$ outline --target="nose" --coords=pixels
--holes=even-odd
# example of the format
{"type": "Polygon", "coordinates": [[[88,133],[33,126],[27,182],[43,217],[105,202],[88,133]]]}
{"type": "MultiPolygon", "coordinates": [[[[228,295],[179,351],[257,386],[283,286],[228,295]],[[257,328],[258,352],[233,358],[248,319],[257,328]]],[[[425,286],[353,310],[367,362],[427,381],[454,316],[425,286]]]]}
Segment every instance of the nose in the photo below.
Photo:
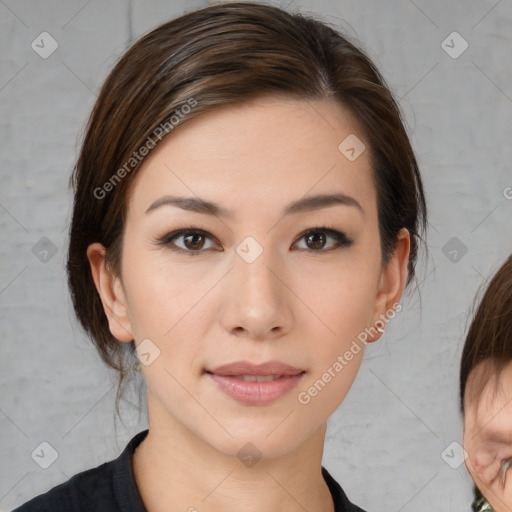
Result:
{"type": "Polygon", "coordinates": [[[264,250],[254,261],[250,262],[237,254],[235,254],[233,268],[228,274],[221,313],[221,321],[225,329],[232,334],[241,337],[246,337],[257,340],[263,340],[277,338],[289,331],[292,320],[292,314],[289,303],[291,295],[285,284],[286,280],[283,270],[283,265],[279,265],[276,257],[272,257],[270,250],[264,250]]]}

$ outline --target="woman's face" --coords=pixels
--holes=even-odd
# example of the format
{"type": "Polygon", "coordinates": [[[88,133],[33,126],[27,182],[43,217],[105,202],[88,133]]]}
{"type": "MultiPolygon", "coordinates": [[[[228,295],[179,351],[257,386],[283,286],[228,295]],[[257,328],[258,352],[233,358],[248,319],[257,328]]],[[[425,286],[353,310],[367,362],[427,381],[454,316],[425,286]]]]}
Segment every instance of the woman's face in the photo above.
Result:
{"type": "Polygon", "coordinates": [[[485,360],[471,371],[466,384],[464,400],[465,407],[463,448],[467,451],[466,466],[472,478],[482,493],[497,512],[509,512],[512,508],[512,470],[506,472],[505,487],[502,483],[500,474],[501,462],[512,457],[512,363],[508,364],[498,377],[485,360]],[[485,382],[481,394],[474,396],[481,382],[485,382]]]}
{"type": "MultiPolygon", "coordinates": [[[[410,234],[401,231],[399,245],[387,268],[382,270],[375,187],[371,172],[368,146],[353,117],[334,101],[266,98],[238,106],[230,106],[205,113],[177,127],[147,158],[131,186],[126,220],[120,278],[107,279],[97,243],[88,252],[96,282],[103,279],[102,296],[112,332],[119,340],[142,343],[142,370],[147,383],[150,424],[166,428],[180,428],[224,453],[234,455],[249,442],[265,456],[272,457],[289,452],[325,428],[325,421],[346,396],[360,366],[365,344],[356,338],[387,315],[400,299],[406,276],[410,234]],[[296,369],[272,382],[251,382],[233,374],[252,374],[251,369],[242,368],[213,372],[221,366],[241,361],[257,365],[275,361],[296,369]]],[[[286,373],[281,367],[259,370],[270,379],[286,373]]],[[[374,328],[367,342],[379,337],[374,328]]]]}

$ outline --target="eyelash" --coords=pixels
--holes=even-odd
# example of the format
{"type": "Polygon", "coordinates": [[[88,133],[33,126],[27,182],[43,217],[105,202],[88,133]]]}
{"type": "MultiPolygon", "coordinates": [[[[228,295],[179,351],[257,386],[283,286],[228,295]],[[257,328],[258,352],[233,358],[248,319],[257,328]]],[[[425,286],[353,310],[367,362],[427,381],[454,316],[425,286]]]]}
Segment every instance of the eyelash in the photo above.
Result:
{"type": "MultiPolygon", "coordinates": [[[[336,245],[329,249],[320,249],[316,250],[300,249],[313,253],[331,252],[331,251],[351,246],[355,241],[343,233],[335,229],[331,226],[324,225],[324,226],[309,229],[300,234],[296,241],[298,241],[312,234],[323,233],[332,238],[336,241],[336,245]]],[[[174,240],[183,236],[194,234],[199,234],[211,239],[215,238],[201,227],[191,226],[186,227],[169,233],[158,239],[156,243],[167,247],[172,251],[185,253],[191,255],[197,255],[207,250],[200,249],[196,251],[173,246],[171,245],[174,240]]]]}

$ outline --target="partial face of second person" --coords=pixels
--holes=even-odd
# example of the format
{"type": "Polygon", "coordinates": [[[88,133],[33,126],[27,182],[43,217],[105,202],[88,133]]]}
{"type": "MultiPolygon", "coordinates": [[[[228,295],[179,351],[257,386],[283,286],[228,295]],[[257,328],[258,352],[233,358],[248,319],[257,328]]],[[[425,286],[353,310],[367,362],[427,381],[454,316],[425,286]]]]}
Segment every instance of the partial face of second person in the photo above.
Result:
{"type": "Polygon", "coordinates": [[[149,339],[161,352],[151,365],[141,367],[148,386],[148,408],[151,427],[184,433],[182,438],[233,457],[247,442],[255,445],[264,457],[274,458],[290,452],[312,439],[323,439],[326,419],[343,401],[357,374],[364,350],[354,353],[352,357],[306,405],[297,399],[327,372],[363,330],[370,327],[400,299],[406,278],[410,243],[408,230],[401,231],[396,251],[386,267],[382,267],[377,209],[377,194],[372,176],[368,144],[355,119],[335,101],[268,97],[207,112],[177,127],[147,158],[131,186],[125,228],[120,276],[111,276],[104,267],[102,246],[91,244],[88,254],[113,335],[121,341],[149,339]],[[256,364],[277,360],[304,371],[296,387],[269,404],[244,404],[223,392],[207,371],[241,359],[256,364]],[[183,197],[217,204],[216,215],[156,202],[166,196],[183,197]],[[352,162],[337,147],[351,133],[367,144],[367,149],[352,162]],[[343,199],[326,204],[308,203],[309,208],[290,208],[294,203],[318,195],[338,195],[343,199]],[[200,232],[188,236],[175,232],[186,229],[200,232]],[[318,227],[318,234],[305,234],[318,227]]]}
{"type": "Polygon", "coordinates": [[[488,361],[483,361],[472,370],[468,377],[464,399],[465,406],[464,429],[464,448],[467,453],[466,466],[472,478],[487,500],[497,512],[512,512],[512,469],[507,470],[504,486],[501,479],[501,462],[512,457],[512,363],[507,364],[499,375],[490,365],[488,361]],[[474,391],[480,391],[481,383],[485,383],[480,393],[474,391]]]}

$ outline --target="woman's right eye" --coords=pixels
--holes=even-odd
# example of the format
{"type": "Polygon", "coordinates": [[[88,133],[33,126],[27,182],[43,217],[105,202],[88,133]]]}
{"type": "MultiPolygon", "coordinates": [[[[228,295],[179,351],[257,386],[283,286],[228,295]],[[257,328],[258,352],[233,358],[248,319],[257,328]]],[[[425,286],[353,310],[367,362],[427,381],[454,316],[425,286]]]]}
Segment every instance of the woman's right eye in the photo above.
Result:
{"type": "MultiPolygon", "coordinates": [[[[159,239],[157,243],[164,245],[173,251],[182,252],[193,255],[202,252],[205,246],[205,240],[212,240],[212,235],[201,229],[184,229],[172,232],[159,239]]],[[[207,249],[214,248],[212,247],[205,247],[207,249]]]]}

